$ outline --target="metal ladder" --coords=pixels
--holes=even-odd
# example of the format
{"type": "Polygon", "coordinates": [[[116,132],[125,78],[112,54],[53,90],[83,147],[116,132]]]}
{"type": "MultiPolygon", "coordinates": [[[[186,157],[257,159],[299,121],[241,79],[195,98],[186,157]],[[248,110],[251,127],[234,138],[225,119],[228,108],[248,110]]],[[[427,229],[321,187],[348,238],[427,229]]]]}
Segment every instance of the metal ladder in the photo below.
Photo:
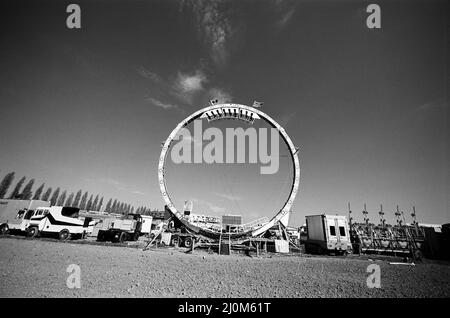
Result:
{"type": "Polygon", "coordinates": [[[219,255],[222,255],[222,236],[228,234],[228,254],[226,255],[230,255],[231,253],[231,234],[228,232],[223,233],[223,229],[222,228],[220,233],[219,240],[219,255]]]}
{"type": "Polygon", "coordinates": [[[164,225],[161,228],[156,234],[153,239],[149,241],[145,247],[144,246],[143,251],[147,250],[153,243],[166,229],[166,225],[170,222],[171,218],[167,219],[169,220],[163,221],[164,225]]]}

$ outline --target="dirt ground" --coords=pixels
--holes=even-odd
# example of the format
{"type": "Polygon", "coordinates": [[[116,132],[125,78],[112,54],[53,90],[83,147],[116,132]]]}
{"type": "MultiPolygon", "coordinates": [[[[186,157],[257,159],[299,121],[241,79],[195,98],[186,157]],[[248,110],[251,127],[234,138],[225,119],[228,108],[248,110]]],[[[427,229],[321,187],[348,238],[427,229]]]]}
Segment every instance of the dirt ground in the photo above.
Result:
{"type": "Polygon", "coordinates": [[[103,246],[6,237],[0,239],[0,297],[227,297],[408,297],[450,297],[450,264],[420,263],[415,266],[392,265],[386,260],[371,260],[354,257],[267,256],[258,258],[238,255],[224,256],[200,251],[190,254],[170,248],[143,251],[139,249],[120,246],[103,246]],[[381,288],[368,288],[366,281],[369,274],[366,269],[371,263],[380,265],[381,288]],[[66,270],[71,263],[80,266],[81,288],[68,288],[66,282],[71,274],[66,270]]]}

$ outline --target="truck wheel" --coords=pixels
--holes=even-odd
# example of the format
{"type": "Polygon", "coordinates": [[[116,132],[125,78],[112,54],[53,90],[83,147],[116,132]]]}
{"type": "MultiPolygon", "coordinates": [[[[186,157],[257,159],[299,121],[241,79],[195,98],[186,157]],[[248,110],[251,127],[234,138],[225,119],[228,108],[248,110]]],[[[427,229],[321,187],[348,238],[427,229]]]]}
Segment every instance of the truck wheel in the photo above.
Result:
{"type": "Polygon", "coordinates": [[[422,260],[423,256],[423,253],[419,250],[415,250],[414,253],[414,259],[418,261],[422,260]]]}
{"type": "Polygon", "coordinates": [[[172,237],[171,240],[171,245],[174,246],[178,246],[178,241],[179,243],[178,237],[174,236],[176,237],[172,237]]]}
{"type": "Polygon", "coordinates": [[[99,231],[97,237],[97,241],[101,242],[105,240],[103,231],[99,231]]]}
{"type": "Polygon", "coordinates": [[[304,246],[304,251],[306,254],[310,254],[311,252],[310,247],[308,243],[305,243],[304,246]]]}
{"type": "Polygon", "coordinates": [[[187,248],[191,248],[192,246],[192,238],[190,237],[186,237],[184,241],[184,246],[187,248]]]}
{"type": "Polygon", "coordinates": [[[29,227],[27,230],[27,237],[31,237],[32,238],[37,237],[39,232],[37,227],[29,227]]]}
{"type": "Polygon", "coordinates": [[[323,248],[321,246],[317,246],[317,250],[316,248],[317,254],[321,255],[325,254],[323,248]]]}
{"type": "Polygon", "coordinates": [[[112,242],[115,243],[119,242],[120,238],[120,234],[122,233],[119,232],[114,232],[111,239],[112,242]]]}
{"type": "Polygon", "coordinates": [[[140,233],[139,232],[135,232],[133,238],[134,241],[138,241],[139,237],[140,237],[140,233]]]}
{"type": "Polygon", "coordinates": [[[8,234],[9,230],[8,225],[6,224],[2,224],[0,228],[0,234],[2,235],[4,235],[8,234]]]}
{"type": "Polygon", "coordinates": [[[127,239],[127,234],[125,232],[121,232],[123,233],[120,233],[119,240],[120,243],[124,243],[127,239]]]}
{"type": "Polygon", "coordinates": [[[68,240],[70,237],[70,232],[67,230],[65,229],[59,232],[59,239],[63,241],[66,240],[68,240]]]}

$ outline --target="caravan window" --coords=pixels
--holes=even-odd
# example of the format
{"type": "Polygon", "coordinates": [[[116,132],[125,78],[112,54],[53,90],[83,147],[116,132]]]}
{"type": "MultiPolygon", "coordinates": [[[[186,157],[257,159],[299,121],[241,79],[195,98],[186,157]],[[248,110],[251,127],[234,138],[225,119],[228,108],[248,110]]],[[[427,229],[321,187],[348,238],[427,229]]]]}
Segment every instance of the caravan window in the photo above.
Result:
{"type": "Polygon", "coordinates": [[[340,226],[339,228],[340,236],[346,236],[345,231],[345,227],[344,226],[340,226]]]}
{"type": "Polygon", "coordinates": [[[16,215],[16,219],[21,219],[23,216],[25,212],[25,210],[19,210],[18,214],[16,215]]]}
{"type": "Polygon", "coordinates": [[[30,218],[33,216],[34,210],[28,210],[26,213],[25,217],[23,218],[26,220],[32,219],[30,218]]]}
{"type": "Polygon", "coordinates": [[[330,226],[330,234],[331,236],[335,236],[336,235],[335,226],[330,226]]]}
{"type": "Polygon", "coordinates": [[[77,208],[67,207],[63,207],[61,211],[61,215],[66,217],[77,218],[78,218],[79,214],[79,209],[77,208]]]}

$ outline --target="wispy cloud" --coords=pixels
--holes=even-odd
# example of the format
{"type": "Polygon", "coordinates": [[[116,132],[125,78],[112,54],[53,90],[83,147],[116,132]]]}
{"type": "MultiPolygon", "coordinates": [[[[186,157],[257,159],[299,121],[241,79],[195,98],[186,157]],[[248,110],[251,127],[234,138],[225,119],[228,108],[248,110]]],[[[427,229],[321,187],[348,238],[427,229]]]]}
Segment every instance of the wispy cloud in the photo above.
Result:
{"type": "Polygon", "coordinates": [[[129,186],[117,180],[110,178],[105,178],[95,179],[85,178],[85,180],[105,183],[113,186],[117,189],[121,191],[127,192],[133,194],[146,196],[148,194],[135,188],[129,186]]]}
{"type": "Polygon", "coordinates": [[[241,197],[237,196],[224,194],[222,193],[214,192],[213,194],[221,198],[231,201],[240,201],[241,199],[241,197]]]}
{"type": "Polygon", "coordinates": [[[446,103],[445,99],[442,98],[440,99],[433,100],[423,104],[418,107],[417,106],[417,111],[428,111],[445,107],[446,103]]]}
{"type": "Polygon", "coordinates": [[[212,212],[217,214],[226,212],[226,209],[220,206],[218,206],[208,201],[200,199],[194,198],[191,200],[195,203],[197,203],[205,206],[210,210],[208,211],[203,211],[207,214],[208,212],[212,212]]]}
{"type": "Polygon", "coordinates": [[[279,28],[284,28],[288,23],[291,19],[295,12],[295,7],[292,8],[287,11],[288,12],[283,13],[282,17],[278,20],[277,24],[279,28]]]}
{"type": "Polygon", "coordinates": [[[146,193],[139,190],[129,189],[131,188],[123,187],[119,186],[118,189],[122,191],[128,192],[132,194],[141,195],[143,196],[148,195],[146,193]]]}
{"type": "Polygon", "coordinates": [[[212,205],[207,206],[211,209],[212,212],[217,213],[225,213],[226,211],[226,209],[225,208],[214,205],[210,204],[212,205]]]}
{"type": "Polygon", "coordinates": [[[155,98],[151,97],[150,97],[146,99],[146,100],[151,103],[155,106],[166,110],[175,109],[180,109],[177,105],[169,104],[170,103],[165,103],[155,98]]]}
{"type": "Polygon", "coordinates": [[[157,74],[146,69],[145,67],[141,66],[137,69],[138,74],[144,78],[149,79],[155,83],[162,83],[163,81],[163,79],[157,74]]]}
{"type": "Polygon", "coordinates": [[[296,112],[285,112],[279,116],[278,120],[277,120],[280,125],[286,128],[291,120],[295,118],[296,114],[296,112]]]}
{"type": "Polygon", "coordinates": [[[76,49],[71,46],[63,46],[62,49],[63,54],[66,54],[69,58],[73,60],[78,70],[84,72],[90,76],[94,77],[98,77],[103,76],[105,72],[102,66],[102,61],[101,57],[95,54],[94,52],[87,48],[76,49]]]}
{"type": "Polygon", "coordinates": [[[192,105],[196,96],[201,92],[206,92],[205,85],[208,81],[206,74],[202,70],[198,69],[192,72],[182,72],[178,71],[176,76],[166,80],[161,76],[141,66],[137,68],[137,73],[142,77],[151,81],[151,96],[145,98],[146,101],[157,107],[167,110],[179,110],[185,112],[178,103],[187,104],[188,105],[192,105]],[[179,103],[173,102],[174,99],[178,100],[179,103]],[[162,97],[156,98],[155,94],[162,97]],[[169,102],[163,100],[169,100],[169,102]]]}
{"type": "Polygon", "coordinates": [[[199,92],[205,90],[204,86],[208,81],[206,76],[201,70],[197,70],[193,73],[183,73],[179,72],[177,77],[174,82],[172,86],[173,94],[178,97],[182,101],[188,104],[192,104],[194,96],[199,92]]]}
{"type": "Polygon", "coordinates": [[[185,2],[193,11],[197,21],[199,35],[209,48],[211,57],[214,63],[219,66],[223,66],[226,64],[229,54],[229,47],[232,36],[234,32],[229,18],[222,9],[226,1],[222,0],[210,1],[186,0],[185,2]]]}
{"type": "Polygon", "coordinates": [[[195,102],[202,101],[203,103],[209,99],[216,98],[222,103],[229,102],[232,100],[232,94],[228,91],[218,87],[212,87],[208,88],[209,84],[209,79],[205,72],[200,68],[194,70],[190,72],[186,72],[178,71],[175,76],[169,77],[169,79],[165,79],[156,73],[139,66],[137,73],[142,77],[151,81],[151,93],[145,100],[155,106],[167,110],[178,110],[185,113],[184,106],[192,106],[195,102]],[[155,95],[159,97],[157,99],[155,95]]]}
{"type": "Polygon", "coordinates": [[[275,0],[276,22],[276,27],[280,30],[284,29],[288,24],[290,22],[296,11],[296,5],[294,2],[287,0],[277,0],[276,2],[275,0]]]}
{"type": "Polygon", "coordinates": [[[219,100],[219,103],[224,103],[231,102],[233,97],[232,97],[231,93],[219,88],[211,88],[208,93],[210,99],[215,98],[219,100]]]}

